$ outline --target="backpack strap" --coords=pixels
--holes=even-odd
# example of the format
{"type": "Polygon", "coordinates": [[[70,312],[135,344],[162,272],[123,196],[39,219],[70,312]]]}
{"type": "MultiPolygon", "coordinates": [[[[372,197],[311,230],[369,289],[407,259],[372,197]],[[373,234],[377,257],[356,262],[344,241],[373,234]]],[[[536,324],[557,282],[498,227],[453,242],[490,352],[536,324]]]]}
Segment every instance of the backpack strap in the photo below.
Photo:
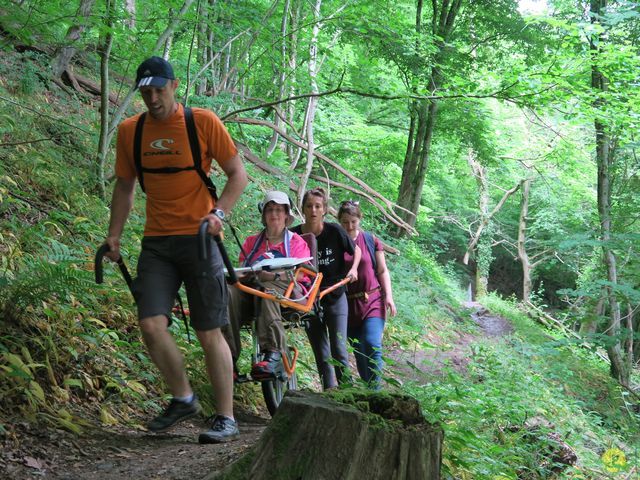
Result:
{"type": "Polygon", "coordinates": [[[194,117],[192,109],[189,107],[184,107],[185,122],[186,124],[189,141],[194,162],[194,168],[203,181],[215,203],[216,203],[218,199],[215,185],[213,183],[208,174],[204,172],[201,166],[201,153],[194,117]]]}
{"type": "Polygon", "coordinates": [[[201,167],[201,152],[193,112],[190,107],[184,107],[185,122],[194,165],[187,167],[173,167],[151,168],[142,166],[141,151],[142,134],[146,116],[146,112],[141,114],[136,124],[133,149],[134,162],[137,175],[140,186],[143,192],[145,191],[144,185],[143,172],[162,174],[171,174],[183,171],[195,170],[201,178],[215,203],[218,199],[215,185],[201,167]]]}
{"type": "Polygon", "coordinates": [[[134,139],[133,153],[136,172],[141,189],[144,193],[145,190],[143,180],[143,170],[141,162],[141,146],[142,134],[144,123],[146,116],[146,112],[141,114],[136,124],[134,139]]]}
{"type": "Polygon", "coordinates": [[[362,231],[367,248],[371,258],[374,272],[377,273],[377,262],[375,254],[375,243],[373,235],[367,232],[362,231]]]}
{"type": "Polygon", "coordinates": [[[257,252],[258,249],[262,242],[263,242],[266,230],[262,230],[255,242],[253,248],[245,258],[244,263],[243,261],[243,266],[246,267],[251,265],[251,261],[257,252]]]}
{"type": "MultiPolygon", "coordinates": [[[[243,265],[245,267],[250,266],[254,257],[259,249],[260,246],[264,240],[266,233],[266,229],[263,229],[256,240],[251,250],[244,260],[243,265]]],[[[292,233],[289,229],[285,229],[284,236],[284,241],[285,257],[290,258],[290,241],[292,237],[292,233]]]]}

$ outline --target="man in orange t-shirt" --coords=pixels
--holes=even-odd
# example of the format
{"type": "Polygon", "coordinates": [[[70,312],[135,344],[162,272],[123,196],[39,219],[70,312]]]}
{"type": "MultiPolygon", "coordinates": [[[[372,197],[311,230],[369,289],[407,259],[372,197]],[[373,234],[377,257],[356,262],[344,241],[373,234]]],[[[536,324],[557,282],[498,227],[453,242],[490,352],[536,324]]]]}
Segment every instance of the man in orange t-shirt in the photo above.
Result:
{"type": "MultiPolygon", "coordinates": [[[[207,369],[214,391],[217,414],[210,429],[199,436],[200,443],[220,443],[236,437],[239,432],[233,414],[233,367],[229,348],[221,332],[221,327],[228,324],[227,305],[228,298],[221,257],[213,242],[206,262],[200,261],[197,252],[197,233],[201,220],[208,219],[210,235],[218,235],[222,229],[222,219],[228,215],[247,184],[247,175],[230,135],[214,112],[197,108],[192,108],[201,155],[201,168],[207,175],[214,159],[227,177],[227,182],[216,203],[202,179],[194,168],[194,162],[186,128],[184,107],[174,100],[178,82],[169,63],[160,57],[151,57],[138,66],[136,82],[148,111],[144,118],[140,148],[142,176],[146,194],[146,222],[133,292],[137,303],[140,328],[151,359],[161,372],[173,397],[165,411],[148,424],[149,431],[164,432],[180,421],[198,414],[200,407],[185,372],[183,357],[168,329],[171,309],[178,290],[184,281],[189,303],[191,321],[204,352],[207,369]]],[[[133,203],[137,172],[134,159],[134,137],[140,114],[123,121],[119,127],[115,170],[117,179],[113,193],[109,228],[106,242],[110,247],[109,258],[116,261],[120,256],[120,238],[133,203]]]]}

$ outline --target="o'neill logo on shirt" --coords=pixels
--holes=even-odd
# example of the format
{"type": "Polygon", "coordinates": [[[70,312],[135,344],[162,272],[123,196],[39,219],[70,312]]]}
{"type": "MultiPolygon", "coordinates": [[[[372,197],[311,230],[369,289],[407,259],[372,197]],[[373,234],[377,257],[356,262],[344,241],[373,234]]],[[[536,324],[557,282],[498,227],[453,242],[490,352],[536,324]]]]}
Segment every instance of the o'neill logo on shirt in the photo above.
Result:
{"type": "Polygon", "coordinates": [[[172,139],[168,138],[162,138],[152,141],[149,146],[157,151],[148,151],[144,152],[144,156],[170,155],[179,155],[182,153],[177,150],[171,150],[171,148],[167,146],[176,142],[172,139]]]}

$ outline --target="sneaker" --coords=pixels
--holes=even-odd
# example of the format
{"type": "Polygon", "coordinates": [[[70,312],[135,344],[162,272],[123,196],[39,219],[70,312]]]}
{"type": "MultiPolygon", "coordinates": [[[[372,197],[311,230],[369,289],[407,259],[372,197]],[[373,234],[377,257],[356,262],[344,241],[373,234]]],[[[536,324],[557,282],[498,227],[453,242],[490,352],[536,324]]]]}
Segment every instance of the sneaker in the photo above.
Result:
{"type": "Polygon", "coordinates": [[[282,361],[281,353],[274,351],[267,351],[264,355],[262,361],[255,363],[252,367],[251,374],[252,378],[260,380],[263,379],[279,378],[284,376],[284,367],[282,361]]]}
{"type": "Polygon", "coordinates": [[[233,439],[239,435],[239,430],[236,421],[228,417],[221,415],[216,415],[209,430],[200,434],[198,439],[200,444],[224,443],[233,439]]]}
{"type": "Polygon", "coordinates": [[[149,423],[148,428],[150,431],[158,433],[165,432],[177,423],[183,420],[193,417],[200,413],[201,408],[196,397],[189,403],[184,402],[173,399],[170,402],[168,406],[162,414],[155,418],[149,423]]]}

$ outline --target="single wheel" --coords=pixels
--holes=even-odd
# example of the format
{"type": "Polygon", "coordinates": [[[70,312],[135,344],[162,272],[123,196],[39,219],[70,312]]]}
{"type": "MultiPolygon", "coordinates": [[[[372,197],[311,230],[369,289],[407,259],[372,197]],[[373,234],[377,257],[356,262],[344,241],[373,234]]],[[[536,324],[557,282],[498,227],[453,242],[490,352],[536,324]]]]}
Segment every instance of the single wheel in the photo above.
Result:
{"type": "MultiPolygon", "coordinates": [[[[288,378],[286,373],[281,377],[275,379],[262,381],[261,384],[263,394],[268,411],[273,416],[282,400],[286,391],[289,390],[297,390],[297,378],[295,369],[288,378]]],[[[291,365],[292,357],[291,352],[288,356],[291,365]]]]}

